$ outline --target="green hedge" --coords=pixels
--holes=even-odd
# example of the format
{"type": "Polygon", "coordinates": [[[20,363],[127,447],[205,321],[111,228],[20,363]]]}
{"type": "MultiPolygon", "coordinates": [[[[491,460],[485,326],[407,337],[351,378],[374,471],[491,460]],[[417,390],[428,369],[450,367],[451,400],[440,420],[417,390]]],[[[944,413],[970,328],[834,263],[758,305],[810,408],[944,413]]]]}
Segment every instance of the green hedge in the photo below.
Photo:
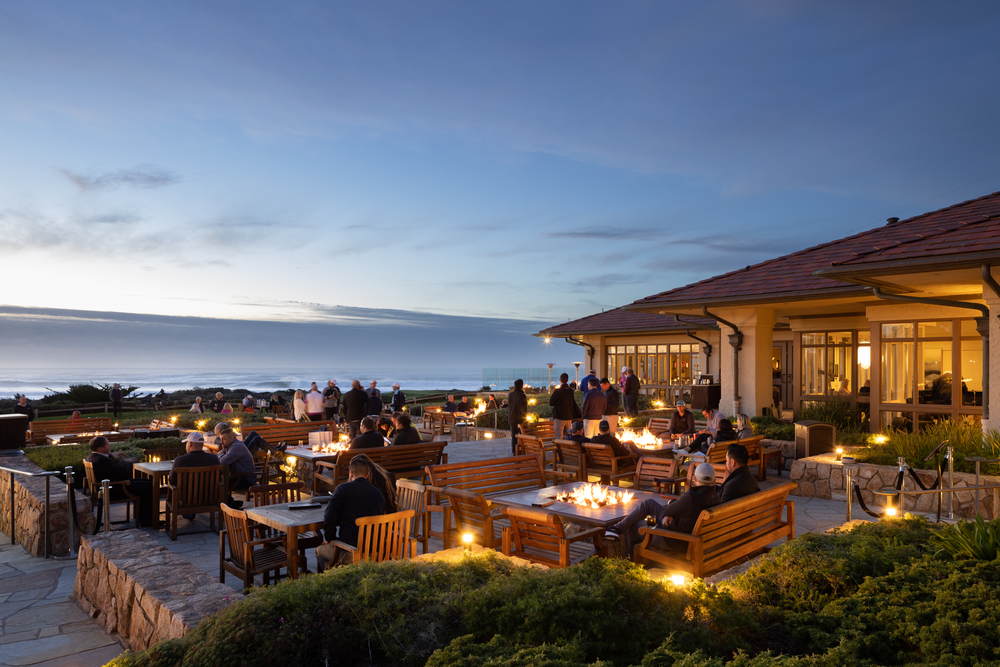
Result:
{"type": "MultiPolygon", "coordinates": [[[[89,444],[63,445],[30,447],[25,450],[25,456],[30,460],[45,470],[64,472],[66,466],[73,466],[75,485],[80,488],[85,477],[84,467],[82,462],[90,453],[89,444]]],[[[172,437],[170,438],[142,439],[133,438],[121,442],[111,443],[111,452],[120,452],[127,456],[141,456],[145,449],[178,448],[182,447],[180,438],[172,437]]],[[[64,474],[61,478],[65,480],[64,474]]]]}

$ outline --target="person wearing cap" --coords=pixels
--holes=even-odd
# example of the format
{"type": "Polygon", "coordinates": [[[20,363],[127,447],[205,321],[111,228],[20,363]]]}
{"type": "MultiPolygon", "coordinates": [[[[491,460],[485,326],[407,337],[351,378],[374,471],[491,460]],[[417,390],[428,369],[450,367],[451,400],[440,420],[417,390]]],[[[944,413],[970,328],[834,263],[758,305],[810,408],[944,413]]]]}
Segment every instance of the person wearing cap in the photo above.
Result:
{"type": "MultiPolygon", "coordinates": [[[[85,461],[92,463],[95,481],[99,484],[106,479],[112,482],[127,481],[127,485],[116,485],[111,488],[111,500],[120,500],[128,497],[126,493],[139,498],[137,512],[142,526],[150,526],[152,517],[152,484],[150,480],[133,478],[132,464],[138,459],[130,458],[120,458],[112,455],[109,440],[103,436],[97,436],[89,441],[90,454],[85,461]]],[[[110,517],[106,517],[105,521],[110,521],[110,517]]]]}
{"type": "Polygon", "coordinates": [[[669,431],[670,435],[689,435],[695,433],[695,423],[693,414],[688,410],[685,402],[681,400],[676,402],[676,410],[671,416],[669,424],[669,431]]]}
{"type": "Polygon", "coordinates": [[[586,437],[584,433],[584,423],[581,421],[573,421],[564,438],[564,439],[580,443],[591,442],[590,438],[586,437]]]}
{"type": "Polygon", "coordinates": [[[607,400],[605,395],[601,390],[599,386],[599,379],[594,376],[589,376],[584,381],[589,384],[588,390],[584,396],[582,411],[585,435],[589,438],[592,438],[598,434],[598,428],[600,423],[603,419],[603,415],[606,405],[607,400]]]}
{"type": "MultiPolygon", "coordinates": [[[[204,439],[202,434],[198,432],[192,432],[187,435],[185,442],[186,453],[174,459],[169,477],[169,484],[176,485],[176,475],[174,471],[178,468],[186,468],[215,466],[219,465],[219,459],[214,455],[204,450],[204,439]]],[[[225,427],[224,423],[220,425],[225,427]]]]}
{"type": "Polygon", "coordinates": [[[560,384],[550,395],[549,404],[552,408],[553,426],[555,438],[562,439],[574,419],[579,419],[582,415],[579,405],[575,402],[575,393],[569,384],[569,377],[567,373],[562,373],[559,378],[560,384]]]}
{"type": "MultiPolygon", "coordinates": [[[[663,506],[654,499],[645,499],[622,520],[612,526],[605,534],[605,540],[616,540],[624,536],[628,541],[628,552],[630,556],[633,552],[633,546],[643,540],[637,529],[642,525],[646,525],[646,517],[654,517],[656,528],[666,528],[672,531],[690,534],[702,511],[720,504],[715,484],[716,474],[715,469],[710,463],[702,463],[695,468],[690,489],[674,500],[663,506]]],[[[662,538],[655,537],[654,545],[662,546],[662,538]]],[[[675,541],[677,543],[686,547],[686,543],[675,541]]]]}
{"type": "Polygon", "coordinates": [[[746,447],[737,443],[728,445],[726,457],[726,466],[727,476],[717,491],[721,502],[728,502],[758,492],[759,486],[748,466],[749,458],[746,447]]]}
{"type": "Polygon", "coordinates": [[[339,412],[341,392],[335,380],[331,379],[322,393],[325,402],[324,409],[324,420],[333,420],[337,419],[339,412]]]}
{"type": "Polygon", "coordinates": [[[614,434],[617,430],[618,417],[620,408],[620,394],[610,382],[608,378],[601,378],[600,383],[600,387],[606,398],[606,405],[603,411],[603,420],[608,422],[610,432],[614,434]]]}
{"type": "Polygon", "coordinates": [[[405,394],[400,389],[400,384],[397,382],[392,385],[393,392],[390,404],[390,410],[393,412],[403,412],[405,405],[405,394]]]}
{"type": "Polygon", "coordinates": [[[628,456],[634,454],[642,454],[633,443],[623,443],[610,431],[610,425],[608,421],[602,420],[598,426],[599,434],[591,438],[591,442],[610,446],[614,452],[615,457],[628,456]]]}
{"type": "Polygon", "coordinates": [[[620,375],[618,381],[618,385],[620,392],[624,394],[626,388],[628,375],[627,372],[628,368],[624,365],[621,369],[620,375]]]}

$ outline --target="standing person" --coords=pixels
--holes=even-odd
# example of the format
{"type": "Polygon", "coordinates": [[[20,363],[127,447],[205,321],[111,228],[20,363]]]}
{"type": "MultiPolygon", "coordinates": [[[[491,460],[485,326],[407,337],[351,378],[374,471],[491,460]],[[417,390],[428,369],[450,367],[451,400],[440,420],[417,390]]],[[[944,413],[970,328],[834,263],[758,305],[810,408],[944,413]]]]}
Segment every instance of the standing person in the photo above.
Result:
{"type": "Polygon", "coordinates": [[[575,402],[575,393],[569,385],[569,377],[567,373],[562,373],[559,378],[560,384],[551,394],[549,404],[552,408],[553,423],[555,438],[562,439],[574,420],[582,416],[579,405],[575,402]]]}
{"type": "Polygon", "coordinates": [[[336,420],[339,415],[341,392],[335,379],[331,379],[323,392],[325,402],[324,411],[324,420],[336,420]]]}
{"type": "Polygon", "coordinates": [[[608,378],[602,378],[600,382],[601,389],[604,393],[606,398],[606,406],[603,413],[603,419],[608,422],[610,429],[610,433],[615,434],[617,429],[618,417],[620,406],[620,394],[610,382],[608,378]]]}
{"type": "Polygon", "coordinates": [[[631,417],[638,417],[638,406],[640,387],[640,383],[639,379],[630,367],[627,371],[627,378],[625,391],[626,395],[625,400],[626,414],[631,417]]]}
{"type": "Polygon", "coordinates": [[[304,394],[302,390],[296,390],[294,394],[293,405],[293,415],[296,422],[308,420],[307,409],[304,398],[304,394]]]}
{"type": "Polygon", "coordinates": [[[14,408],[14,413],[22,414],[28,417],[29,422],[28,429],[30,431],[32,427],[32,423],[37,416],[37,412],[34,407],[29,404],[25,395],[21,395],[18,399],[18,403],[14,408]]]}
{"type": "Polygon", "coordinates": [[[307,414],[310,421],[322,421],[325,403],[325,399],[318,389],[316,383],[313,383],[310,392],[305,396],[306,410],[307,414]]]}
{"type": "Polygon", "coordinates": [[[581,389],[585,394],[589,389],[591,381],[595,379],[594,386],[599,386],[599,379],[596,374],[595,370],[591,369],[588,374],[581,380],[580,385],[581,389]]]}
{"type": "Polygon", "coordinates": [[[587,382],[589,386],[588,390],[584,396],[582,411],[583,415],[585,434],[587,438],[593,438],[598,432],[600,422],[603,420],[603,415],[606,405],[606,397],[599,387],[599,380],[595,377],[588,376],[587,382]]]}
{"type": "Polygon", "coordinates": [[[210,402],[209,406],[212,411],[216,413],[221,413],[222,410],[225,403],[223,399],[223,395],[221,392],[217,392],[213,401],[210,402]]]}
{"type": "Polygon", "coordinates": [[[342,396],[342,401],[345,413],[345,419],[348,425],[349,439],[353,440],[358,435],[361,421],[367,415],[369,395],[362,389],[360,380],[353,380],[351,384],[352,389],[342,396]]]}
{"type": "Polygon", "coordinates": [[[523,379],[516,379],[513,388],[509,393],[507,398],[508,408],[508,420],[512,438],[511,443],[511,449],[512,455],[516,454],[517,448],[516,436],[521,433],[521,425],[525,422],[527,414],[527,400],[525,392],[523,390],[523,379]]]}
{"type": "Polygon", "coordinates": [[[384,405],[381,396],[381,391],[377,387],[377,381],[374,380],[370,382],[370,387],[366,392],[368,396],[368,409],[367,414],[377,416],[381,414],[384,405]]]}
{"type": "Polygon", "coordinates": [[[392,412],[402,412],[405,406],[405,394],[400,389],[400,384],[397,382],[393,384],[393,395],[390,404],[390,408],[392,412]]]}
{"type": "Polygon", "coordinates": [[[119,383],[115,383],[109,393],[109,397],[112,403],[114,416],[117,420],[119,412],[122,408],[122,403],[123,395],[119,383]]]}
{"type": "Polygon", "coordinates": [[[628,376],[627,373],[627,367],[623,366],[621,369],[620,375],[618,381],[618,386],[621,393],[624,394],[626,390],[627,380],[628,376]]]}

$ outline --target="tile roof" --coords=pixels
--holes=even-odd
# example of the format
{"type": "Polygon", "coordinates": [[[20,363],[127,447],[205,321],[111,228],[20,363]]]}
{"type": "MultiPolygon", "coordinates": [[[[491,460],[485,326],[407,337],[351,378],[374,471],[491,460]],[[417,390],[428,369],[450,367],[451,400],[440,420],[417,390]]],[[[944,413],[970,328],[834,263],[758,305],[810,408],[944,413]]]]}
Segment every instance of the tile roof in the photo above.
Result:
{"type": "Polygon", "coordinates": [[[684,317],[685,323],[679,322],[674,316],[630,311],[620,308],[610,310],[544,329],[536,335],[549,336],[568,336],[592,333],[601,333],[684,330],[689,329],[717,329],[719,325],[713,320],[697,317],[684,317]]]}
{"type": "Polygon", "coordinates": [[[891,222],[881,227],[823,244],[728,273],[641,299],[626,307],[665,306],[687,304],[704,304],[760,299],[776,300],[784,296],[846,296],[863,291],[863,287],[815,275],[816,270],[858,262],[947,255],[1000,249],[995,218],[1000,216],[1000,192],[900,221],[891,222]]]}

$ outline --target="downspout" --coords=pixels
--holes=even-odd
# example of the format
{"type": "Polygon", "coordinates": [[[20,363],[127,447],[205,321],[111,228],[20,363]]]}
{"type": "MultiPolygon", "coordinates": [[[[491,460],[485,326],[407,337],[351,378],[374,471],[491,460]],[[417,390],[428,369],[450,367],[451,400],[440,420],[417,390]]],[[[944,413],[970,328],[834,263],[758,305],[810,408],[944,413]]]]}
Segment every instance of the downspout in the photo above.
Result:
{"type": "Polygon", "coordinates": [[[563,339],[572,344],[585,347],[588,351],[589,356],[590,360],[590,364],[589,369],[595,369],[594,365],[594,361],[595,351],[594,347],[580,340],[575,339],[569,336],[568,336],[563,339]]]}
{"type": "MultiPolygon", "coordinates": [[[[739,392],[739,352],[742,346],[743,339],[743,335],[735,325],[709,312],[704,305],[702,311],[704,316],[714,320],[731,328],[735,332],[729,335],[729,341],[734,350],[733,381],[733,389],[734,411],[737,415],[741,413],[741,398],[739,392]]],[[[721,363],[720,365],[720,382],[721,380],[721,363]]]]}
{"type": "MultiPolygon", "coordinates": [[[[685,331],[685,335],[704,344],[706,359],[706,374],[710,374],[710,360],[713,349],[712,345],[708,341],[697,336],[692,333],[691,329],[685,331]]],[[[678,323],[687,324],[695,324],[683,320],[679,317],[675,315],[675,319],[678,323]]],[[[720,382],[721,380],[721,371],[720,373],[720,382]]]]}
{"type": "MultiPolygon", "coordinates": [[[[982,338],[983,374],[982,380],[983,392],[983,419],[989,419],[988,403],[989,391],[989,309],[986,305],[928,297],[919,297],[884,294],[879,287],[872,287],[873,294],[880,299],[971,309],[980,311],[982,315],[976,319],[977,329],[982,338]]],[[[984,280],[989,273],[989,267],[985,265],[982,268],[984,280]]],[[[990,287],[994,289],[995,282],[990,274],[990,287]]]]}

